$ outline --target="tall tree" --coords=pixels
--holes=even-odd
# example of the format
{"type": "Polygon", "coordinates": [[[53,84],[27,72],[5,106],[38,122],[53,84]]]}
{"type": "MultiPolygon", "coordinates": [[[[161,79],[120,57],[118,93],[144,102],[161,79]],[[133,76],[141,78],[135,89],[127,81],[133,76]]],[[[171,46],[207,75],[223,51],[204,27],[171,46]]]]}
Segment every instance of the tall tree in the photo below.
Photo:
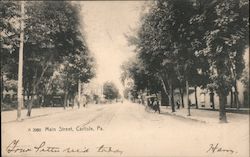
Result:
{"type": "Polygon", "coordinates": [[[137,36],[137,42],[133,42],[137,45],[137,50],[139,54],[139,57],[145,65],[146,69],[151,73],[157,76],[161,82],[164,90],[167,95],[169,95],[172,108],[172,111],[175,112],[174,90],[177,86],[175,80],[179,77],[185,78],[187,81],[187,75],[178,76],[176,70],[176,66],[181,63],[184,65],[178,67],[186,67],[185,72],[188,73],[187,64],[191,62],[192,55],[190,55],[190,49],[188,49],[188,44],[190,39],[187,38],[186,32],[188,31],[187,26],[188,21],[188,17],[192,15],[187,11],[191,11],[191,5],[190,1],[166,1],[158,0],[155,4],[151,9],[148,14],[146,14],[142,21],[143,21],[140,29],[137,36]]]}
{"type": "Polygon", "coordinates": [[[206,57],[210,66],[210,77],[214,85],[214,87],[219,96],[220,116],[220,122],[227,122],[225,107],[226,107],[226,97],[233,86],[235,89],[237,94],[237,90],[236,81],[241,75],[244,65],[243,57],[243,53],[248,45],[249,25],[249,12],[248,14],[249,6],[249,2],[244,0],[226,0],[216,1],[212,3],[208,3],[204,1],[200,0],[198,5],[202,6],[203,10],[197,17],[199,23],[206,24],[202,26],[205,28],[203,32],[199,34],[203,40],[202,40],[204,48],[197,52],[197,56],[202,55],[206,57]]]}
{"type": "MultiPolygon", "coordinates": [[[[25,92],[31,100],[28,106],[28,111],[27,115],[30,116],[35,97],[41,94],[45,95],[48,90],[49,85],[53,83],[53,76],[58,69],[58,66],[62,66],[66,60],[71,64],[74,65],[73,70],[71,70],[71,74],[78,81],[86,82],[94,76],[94,61],[87,48],[84,36],[80,29],[79,8],[70,2],[46,1],[39,1],[31,2],[25,4],[25,22],[24,51],[24,82],[25,92]]],[[[13,66],[10,63],[4,62],[6,68],[5,73],[8,77],[14,74],[15,78],[17,74],[17,57],[18,44],[15,34],[18,34],[19,29],[12,26],[19,26],[18,21],[20,14],[14,11],[20,9],[19,3],[11,2],[1,2],[1,12],[4,16],[3,21],[1,17],[1,50],[4,50],[5,60],[13,60],[13,66]],[[8,68],[10,67],[15,67],[16,68],[8,68]]]]}
{"type": "Polygon", "coordinates": [[[103,86],[103,93],[105,98],[111,101],[112,100],[117,99],[119,95],[119,91],[117,87],[116,87],[114,83],[110,82],[105,82],[103,86]]]}
{"type": "MultiPolygon", "coordinates": [[[[159,78],[163,84],[164,90],[170,97],[173,113],[174,111],[173,89],[175,88],[174,80],[179,79],[179,84],[186,82],[188,96],[188,86],[193,85],[196,89],[198,85],[203,88],[207,86],[212,92],[216,91],[219,96],[220,102],[220,120],[226,123],[225,106],[225,101],[229,90],[234,87],[237,99],[237,88],[236,80],[240,78],[244,64],[242,55],[246,47],[248,47],[249,23],[248,16],[249,2],[245,0],[223,0],[215,1],[197,0],[193,1],[169,0],[168,1],[158,0],[152,6],[148,13],[143,17],[141,26],[136,37],[129,40],[136,46],[139,58],[145,66],[145,69],[159,78]],[[190,79],[195,75],[195,79],[190,79]]],[[[189,102],[188,97],[186,102],[189,102]]]]}
{"type": "Polygon", "coordinates": [[[50,77],[53,73],[48,74],[48,69],[53,68],[61,62],[65,56],[76,53],[74,47],[76,43],[77,33],[79,33],[79,25],[78,12],[77,8],[73,6],[68,2],[51,2],[46,1],[42,2],[31,2],[27,7],[27,11],[26,30],[26,34],[25,52],[26,54],[25,58],[26,64],[29,69],[26,69],[34,72],[32,78],[26,77],[31,83],[31,100],[28,106],[28,110],[27,115],[30,116],[31,112],[32,105],[34,104],[34,95],[37,95],[37,90],[38,86],[42,83],[46,76],[50,77]]]}
{"type": "Polygon", "coordinates": [[[18,23],[21,16],[21,9],[19,3],[20,2],[6,1],[1,1],[0,4],[0,17],[1,15],[0,24],[0,46],[1,54],[0,52],[1,58],[1,103],[3,99],[3,90],[8,86],[10,86],[4,80],[5,77],[9,80],[16,80],[17,78],[17,74],[18,68],[17,70],[18,56],[19,38],[20,30],[17,23],[18,23]]]}

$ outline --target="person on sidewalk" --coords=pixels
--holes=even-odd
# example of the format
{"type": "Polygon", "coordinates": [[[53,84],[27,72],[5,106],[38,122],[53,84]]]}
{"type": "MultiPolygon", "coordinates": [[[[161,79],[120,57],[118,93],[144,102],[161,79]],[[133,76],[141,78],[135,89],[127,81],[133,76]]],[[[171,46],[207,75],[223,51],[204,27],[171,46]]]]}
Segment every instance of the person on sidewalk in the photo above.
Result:
{"type": "Polygon", "coordinates": [[[210,107],[213,109],[215,109],[214,102],[214,92],[212,91],[209,93],[210,97],[210,107]]]}
{"type": "Polygon", "coordinates": [[[178,100],[176,101],[177,109],[180,109],[180,100],[178,100]]]}
{"type": "Polygon", "coordinates": [[[160,111],[159,102],[158,100],[154,100],[153,103],[153,108],[156,113],[158,111],[160,115],[160,111]]]}
{"type": "Polygon", "coordinates": [[[157,109],[160,115],[160,104],[158,100],[157,101],[157,109]]]}

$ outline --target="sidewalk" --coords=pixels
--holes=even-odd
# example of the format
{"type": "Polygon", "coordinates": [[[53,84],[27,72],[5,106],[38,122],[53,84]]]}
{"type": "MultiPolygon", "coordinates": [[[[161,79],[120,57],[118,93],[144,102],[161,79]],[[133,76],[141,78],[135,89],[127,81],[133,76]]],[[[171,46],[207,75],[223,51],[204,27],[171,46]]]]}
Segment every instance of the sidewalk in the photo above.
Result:
{"type": "MultiPolygon", "coordinates": [[[[21,118],[22,120],[34,118],[38,117],[45,116],[57,113],[65,112],[70,111],[72,111],[72,108],[66,108],[65,111],[63,107],[45,107],[43,108],[36,108],[32,109],[31,113],[31,117],[27,117],[26,115],[27,113],[27,109],[22,109],[21,114],[21,118]]],[[[5,111],[1,112],[1,123],[13,122],[16,121],[17,117],[17,110],[12,110],[14,111],[5,111]]]]}
{"type": "MultiPolygon", "coordinates": [[[[166,107],[167,106],[161,106],[161,113],[163,114],[175,116],[181,118],[187,119],[203,123],[219,123],[219,113],[218,109],[217,111],[198,109],[192,108],[190,110],[191,116],[188,116],[188,110],[189,109],[185,108],[176,109],[176,112],[172,112],[171,108],[170,106],[166,107]]],[[[235,123],[244,122],[249,124],[249,116],[248,114],[232,113],[228,113],[227,111],[226,116],[227,114],[227,119],[229,123],[235,123]]]]}

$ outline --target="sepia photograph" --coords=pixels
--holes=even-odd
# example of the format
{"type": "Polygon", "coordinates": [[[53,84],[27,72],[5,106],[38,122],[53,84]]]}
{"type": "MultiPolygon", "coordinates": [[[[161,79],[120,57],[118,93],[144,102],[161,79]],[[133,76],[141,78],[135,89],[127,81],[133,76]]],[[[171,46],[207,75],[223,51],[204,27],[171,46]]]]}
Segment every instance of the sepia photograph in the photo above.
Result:
{"type": "Polygon", "coordinates": [[[1,156],[6,157],[250,157],[250,138],[249,71],[249,0],[74,0],[44,0],[38,1],[26,0],[0,0],[0,48],[1,70],[1,156]]]}

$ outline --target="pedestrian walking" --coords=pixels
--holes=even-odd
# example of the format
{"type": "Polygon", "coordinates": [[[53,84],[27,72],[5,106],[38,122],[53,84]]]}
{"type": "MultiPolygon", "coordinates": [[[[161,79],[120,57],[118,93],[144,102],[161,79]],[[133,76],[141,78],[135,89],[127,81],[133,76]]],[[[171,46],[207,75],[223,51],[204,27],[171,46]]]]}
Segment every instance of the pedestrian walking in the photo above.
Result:
{"type": "Polygon", "coordinates": [[[177,109],[180,109],[180,100],[178,100],[176,101],[177,109]]]}
{"type": "Polygon", "coordinates": [[[154,100],[153,103],[153,108],[156,113],[158,111],[160,113],[159,101],[158,100],[154,100]]]}

